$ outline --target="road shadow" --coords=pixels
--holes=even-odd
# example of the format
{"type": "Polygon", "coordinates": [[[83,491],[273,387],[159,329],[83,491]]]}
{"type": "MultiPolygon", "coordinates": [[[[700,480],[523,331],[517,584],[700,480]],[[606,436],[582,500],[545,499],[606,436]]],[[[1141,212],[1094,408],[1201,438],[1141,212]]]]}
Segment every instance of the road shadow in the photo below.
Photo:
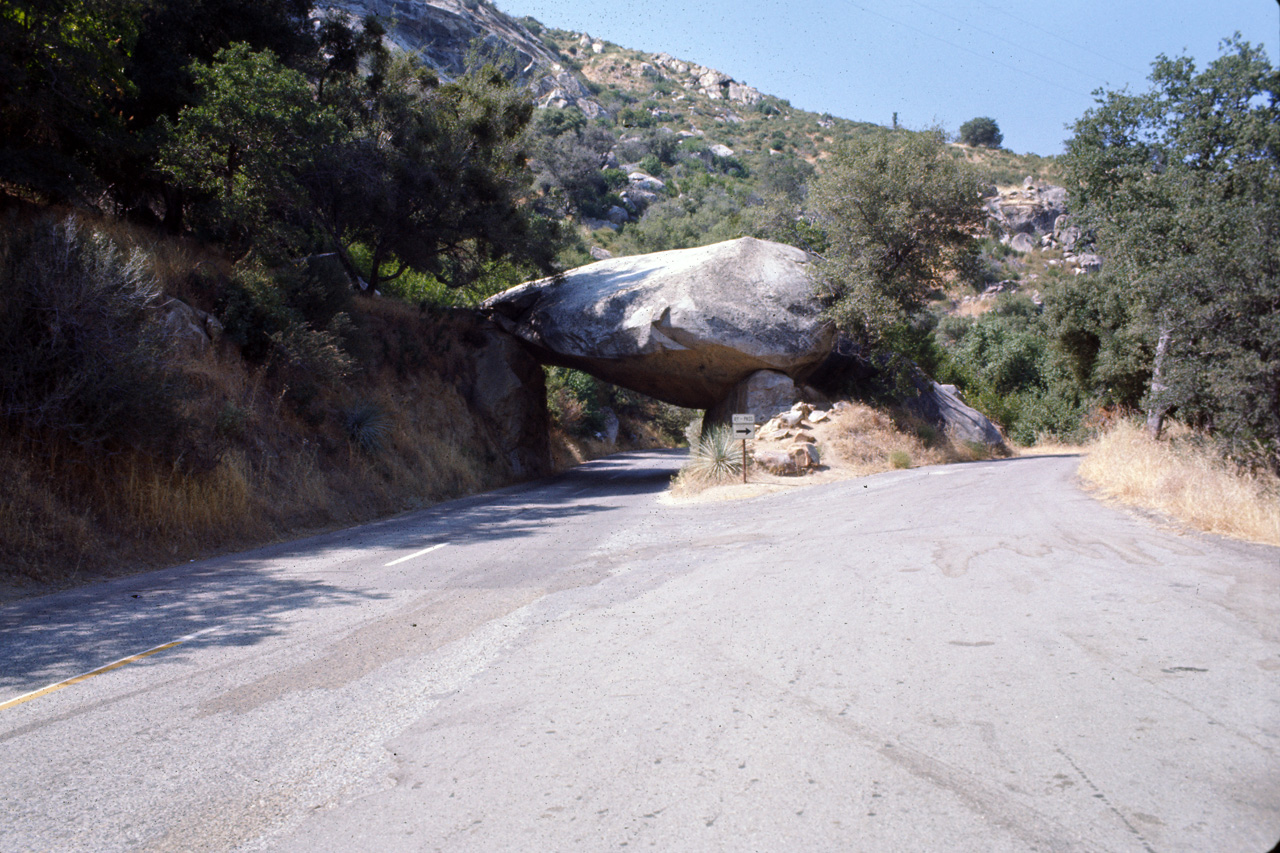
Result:
{"type": "MultiPolygon", "coordinates": [[[[43,686],[38,682],[64,678],[199,632],[207,632],[183,645],[249,646],[280,632],[283,615],[300,611],[351,605],[383,596],[322,582],[213,562],[151,572],[51,596],[19,602],[0,611],[0,688],[43,686]]],[[[182,654],[181,645],[165,655],[182,654]]]]}
{"type": "MultiPolygon", "coordinates": [[[[331,580],[347,566],[380,566],[400,556],[444,542],[454,545],[519,539],[573,519],[616,512],[629,498],[662,491],[685,456],[682,451],[646,451],[607,456],[544,479],[439,504],[386,519],[194,563],[110,580],[42,597],[23,599],[0,608],[0,688],[12,696],[213,627],[183,645],[249,646],[283,632],[287,620],[314,609],[354,606],[388,596],[331,580]],[[311,564],[324,573],[325,579],[307,576],[311,564]]],[[[185,653],[182,645],[163,653],[167,658],[185,653]]]]}

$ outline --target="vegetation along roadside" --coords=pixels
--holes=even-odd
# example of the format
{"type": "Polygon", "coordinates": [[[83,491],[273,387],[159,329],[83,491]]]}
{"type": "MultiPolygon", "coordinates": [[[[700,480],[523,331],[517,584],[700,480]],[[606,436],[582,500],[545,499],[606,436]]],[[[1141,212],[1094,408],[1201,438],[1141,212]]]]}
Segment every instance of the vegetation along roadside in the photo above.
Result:
{"type": "MultiPolygon", "coordinates": [[[[155,565],[381,515],[529,476],[474,393],[476,369],[490,338],[474,306],[502,288],[607,256],[681,248],[747,235],[789,242],[819,257],[817,291],[844,337],[874,359],[881,378],[851,391],[881,413],[911,391],[903,380],[917,365],[996,421],[1015,443],[1089,440],[1118,413],[1138,413],[1162,449],[1197,449],[1252,478],[1280,471],[1280,80],[1260,49],[1232,38],[1209,67],[1158,57],[1147,93],[1107,92],[1076,124],[1061,159],[1006,152],[995,119],[974,119],[954,142],[943,130],[885,127],[797,110],[784,100],[742,89],[736,102],[690,87],[688,64],[606,43],[583,48],[582,35],[513,20],[561,62],[586,93],[580,105],[536,101],[502,52],[460,49],[457,73],[445,75],[389,45],[390,21],[313,11],[309,1],[5,0],[0,3],[0,544],[4,574],[52,584],[155,565]],[[1062,244],[1020,245],[990,217],[990,203],[1024,181],[1065,185],[1077,248],[1101,257],[1101,271],[1077,275],[1062,244]]],[[[557,367],[524,378],[549,422],[533,423],[563,466],[620,447],[676,444],[695,415],[557,367]]],[[[891,458],[924,459],[924,449],[889,448],[891,458]]]]}

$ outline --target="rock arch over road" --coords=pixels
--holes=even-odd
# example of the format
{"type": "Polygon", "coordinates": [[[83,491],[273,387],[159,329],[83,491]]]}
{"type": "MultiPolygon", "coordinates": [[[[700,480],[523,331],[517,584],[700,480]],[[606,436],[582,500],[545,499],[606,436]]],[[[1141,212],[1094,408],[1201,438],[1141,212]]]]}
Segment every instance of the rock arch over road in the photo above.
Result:
{"type": "Polygon", "coordinates": [[[801,382],[830,354],[835,332],[813,295],[807,253],[794,247],[751,238],[743,238],[710,246],[611,259],[581,267],[557,277],[526,283],[494,296],[483,307],[500,326],[524,341],[541,362],[580,369],[607,381],[679,406],[708,410],[730,397],[738,386],[758,371],[769,370],[801,382]]]}

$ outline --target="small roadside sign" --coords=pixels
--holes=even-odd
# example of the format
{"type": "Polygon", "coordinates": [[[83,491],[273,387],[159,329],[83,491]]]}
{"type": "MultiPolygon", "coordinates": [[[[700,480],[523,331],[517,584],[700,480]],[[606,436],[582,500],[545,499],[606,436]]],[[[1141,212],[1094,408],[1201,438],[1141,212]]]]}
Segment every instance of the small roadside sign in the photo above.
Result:
{"type": "Polygon", "coordinates": [[[747,484],[747,465],[746,440],[755,438],[755,416],[750,413],[733,413],[731,417],[734,439],[742,439],[742,457],[741,468],[743,484],[747,484]]]}

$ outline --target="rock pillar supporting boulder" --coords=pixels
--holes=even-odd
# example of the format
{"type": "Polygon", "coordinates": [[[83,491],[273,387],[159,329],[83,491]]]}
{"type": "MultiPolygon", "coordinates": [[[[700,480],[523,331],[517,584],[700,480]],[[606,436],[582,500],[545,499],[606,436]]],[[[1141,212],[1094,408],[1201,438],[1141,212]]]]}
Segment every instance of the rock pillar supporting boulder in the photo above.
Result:
{"type": "Polygon", "coordinates": [[[480,331],[477,349],[471,362],[474,372],[463,389],[468,403],[492,433],[516,476],[533,477],[545,475],[553,470],[549,437],[549,418],[546,407],[545,378],[540,364],[525,349],[519,340],[486,321],[480,331]]]}
{"type": "Polygon", "coordinates": [[[780,412],[789,409],[797,399],[797,389],[793,380],[785,374],[763,369],[752,374],[736,386],[728,396],[707,410],[703,420],[703,431],[714,425],[726,425],[731,423],[731,416],[736,413],[749,413],[755,416],[755,424],[762,424],[780,412]]]}

